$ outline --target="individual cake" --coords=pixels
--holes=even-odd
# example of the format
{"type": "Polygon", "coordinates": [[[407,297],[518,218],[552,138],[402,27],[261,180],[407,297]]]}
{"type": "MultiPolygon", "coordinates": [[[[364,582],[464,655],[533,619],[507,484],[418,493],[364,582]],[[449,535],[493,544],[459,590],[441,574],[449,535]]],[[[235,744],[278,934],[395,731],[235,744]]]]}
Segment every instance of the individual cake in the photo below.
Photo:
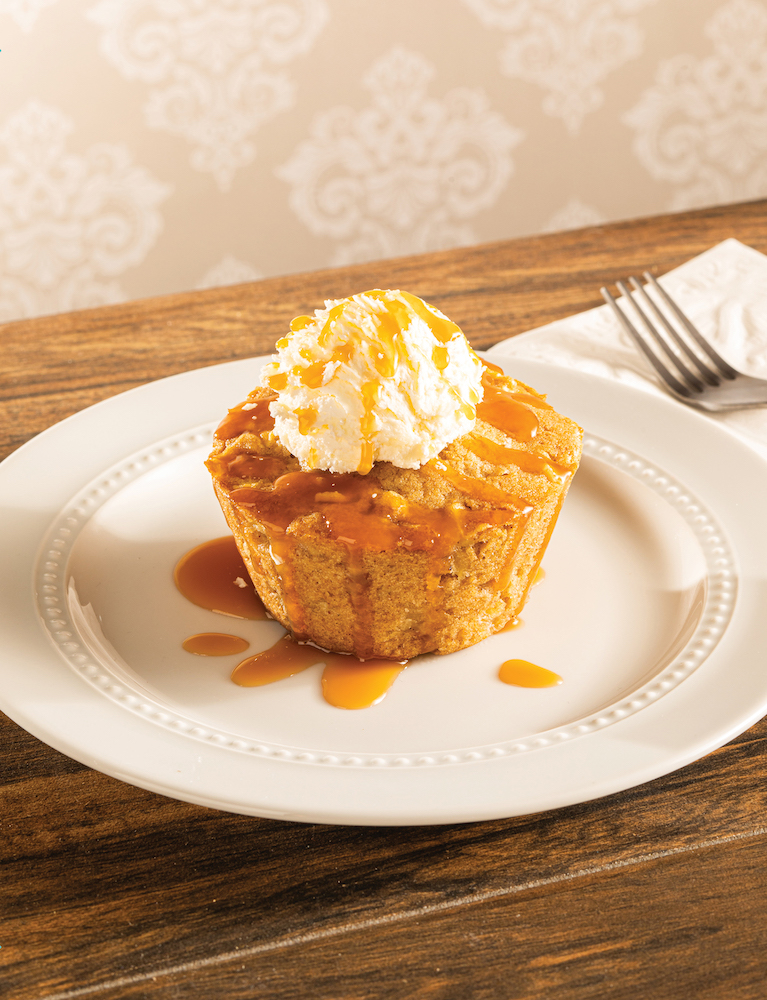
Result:
{"type": "Polygon", "coordinates": [[[521,612],[580,457],[582,429],[548,405],[543,396],[476,357],[459,328],[434,308],[407,292],[374,290],[334,303],[293,321],[290,334],[277,343],[277,358],[263,369],[262,384],[219,425],[208,465],[219,501],[257,591],[270,613],[300,640],[359,657],[406,659],[425,652],[450,653],[473,644],[506,627],[521,612]]]}

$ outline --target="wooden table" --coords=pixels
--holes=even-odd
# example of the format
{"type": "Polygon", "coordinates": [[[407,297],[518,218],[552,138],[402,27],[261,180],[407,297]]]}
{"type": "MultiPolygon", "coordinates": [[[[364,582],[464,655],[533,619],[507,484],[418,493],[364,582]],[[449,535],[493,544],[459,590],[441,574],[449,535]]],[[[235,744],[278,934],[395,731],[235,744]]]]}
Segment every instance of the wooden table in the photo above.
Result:
{"type": "MultiPolygon", "coordinates": [[[[535,1000],[764,998],[767,993],[767,824],[767,726],[763,721],[722,749],[675,773],[618,795],[544,814],[479,824],[413,828],[357,828],[293,824],[220,813],[133,788],[60,755],[0,715],[0,856],[0,996],[9,1000],[55,998],[236,1000],[249,997],[355,1000],[368,997],[535,1000]]],[[[340,297],[370,287],[403,287],[435,303],[462,326],[476,348],[600,303],[597,287],[653,263],[660,274],[730,235],[767,252],[767,201],[631,222],[187,294],[11,324],[1,328],[0,459],[45,427],[84,407],[140,383],[197,367],[268,352],[294,315],[311,310],[327,297],[340,297]]]]}

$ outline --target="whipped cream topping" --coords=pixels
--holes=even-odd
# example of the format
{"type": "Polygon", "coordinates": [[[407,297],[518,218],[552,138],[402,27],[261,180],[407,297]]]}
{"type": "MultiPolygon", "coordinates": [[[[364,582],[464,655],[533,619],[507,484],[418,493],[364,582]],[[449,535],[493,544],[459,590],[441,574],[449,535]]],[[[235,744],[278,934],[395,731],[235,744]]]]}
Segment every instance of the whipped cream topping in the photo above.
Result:
{"type": "Polygon", "coordinates": [[[482,397],[482,366],[459,327],[437,310],[412,294],[397,290],[372,290],[343,300],[329,301],[311,317],[302,315],[292,321],[290,334],[277,343],[277,357],[263,369],[262,384],[277,392],[278,398],[270,404],[277,438],[299,460],[302,468],[366,474],[377,461],[387,461],[401,468],[417,468],[434,458],[447,444],[474,428],[476,407],[482,397]]]}

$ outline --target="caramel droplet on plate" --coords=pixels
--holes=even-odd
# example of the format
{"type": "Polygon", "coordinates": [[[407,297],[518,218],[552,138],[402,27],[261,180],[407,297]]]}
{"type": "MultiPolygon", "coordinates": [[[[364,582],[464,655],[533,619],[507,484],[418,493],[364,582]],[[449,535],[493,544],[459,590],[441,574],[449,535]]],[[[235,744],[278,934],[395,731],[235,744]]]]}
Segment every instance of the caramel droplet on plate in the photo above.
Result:
{"type": "Polygon", "coordinates": [[[322,675],[322,684],[323,696],[328,703],[336,707],[348,709],[360,709],[369,707],[381,700],[405,667],[405,663],[386,660],[360,661],[354,658],[334,656],[329,658],[322,675]]]}
{"type": "Polygon", "coordinates": [[[512,659],[503,663],[499,671],[499,677],[505,683],[511,685],[530,688],[542,688],[555,686],[562,683],[562,677],[554,672],[522,659],[512,659]]]}
{"type": "Polygon", "coordinates": [[[237,654],[245,651],[249,645],[248,641],[235,635],[219,633],[201,633],[188,637],[182,644],[183,649],[194,654],[204,656],[223,656],[237,654]]]}

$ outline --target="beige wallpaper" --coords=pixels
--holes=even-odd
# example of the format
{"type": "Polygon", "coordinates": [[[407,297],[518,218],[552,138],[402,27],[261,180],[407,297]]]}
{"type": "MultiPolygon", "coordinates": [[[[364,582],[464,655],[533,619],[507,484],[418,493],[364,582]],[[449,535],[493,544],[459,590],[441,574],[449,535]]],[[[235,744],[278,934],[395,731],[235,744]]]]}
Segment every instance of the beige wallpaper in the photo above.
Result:
{"type": "Polygon", "coordinates": [[[0,0],[0,320],[266,276],[673,210],[767,195],[767,0],[0,0]]]}

